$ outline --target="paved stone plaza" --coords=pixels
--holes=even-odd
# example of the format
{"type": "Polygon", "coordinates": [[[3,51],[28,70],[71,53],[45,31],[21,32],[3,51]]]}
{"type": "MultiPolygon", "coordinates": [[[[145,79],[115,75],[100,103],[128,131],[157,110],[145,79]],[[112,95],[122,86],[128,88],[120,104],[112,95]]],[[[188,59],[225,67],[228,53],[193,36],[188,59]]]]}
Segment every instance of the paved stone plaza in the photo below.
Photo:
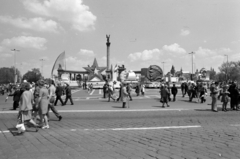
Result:
{"type": "MultiPolygon", "coordinates": [[[[178,159],[187,159],[198,158],[204,159],[213,158],[234,159],[240,158],[240,112],[234,111],[224,112],[220,111],[216,113],[210,111],[210,101],[209,96],[206,103],[202,104],[194,102],[192,103],[187,102],[187,98],[178,97],[176,103],[170,102],[170,108],[162,108],[158,98],[158,89],[154,90],[146,90],[146,97],[139,97],[133,96],[133,100],[130,104],[130,109],[121,109],[121,102],[106,102],[106,100],[101,98],[102,95],[98,89],[90,95],[85,91],[81,90],[74,92],[74,106],[69,105],[56,107],[64,118],[59,122],[55,116],[51,113],[50,124],[50,129],[43,130],[39,128],[39,132],[34,132],[34,129],[28,128],[27,132],[21,136],[14,136],[17,111],[12,111],[11,98],[5,104],[4,97],[0,97],[0,105],[1,110],[0,115],[0,159],[157,159],[163,159],[167,158],[178,159]]],[[[221,106],[219,101],[219,111],[221,106]]]]}

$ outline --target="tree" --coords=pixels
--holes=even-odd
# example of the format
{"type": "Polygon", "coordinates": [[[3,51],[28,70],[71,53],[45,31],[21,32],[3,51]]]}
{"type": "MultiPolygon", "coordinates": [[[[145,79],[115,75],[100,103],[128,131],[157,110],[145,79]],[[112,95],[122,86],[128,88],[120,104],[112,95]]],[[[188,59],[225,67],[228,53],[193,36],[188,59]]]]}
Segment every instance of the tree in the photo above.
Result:
{"type": "Polygon", "coordinates": [[[216,72],[212,67],[209,72],[209,76],[210,80],[216,80],[216,72]]]}
{"type": "MultiPolygon", "coordinates": [[[[5,67],[1,68],[0,69],[0,84],[13,83],[14,83],[14,67],[9,68],[5,67]]],[[[20,72],[16,67],[16,72],[18,79],[17,77],[17,82],[21,82],[21,77],[20,72]]]]}
{"type": "Polygon", "coordinates": [[[175,75],[175,71],[176,73],[174,66],[172,64],[172,67],[170,71],[170,72],[174,77],[175,75]]]}
{"type": "Polygon", "coordinates": [[[221,80],[226,81],[238,81],[239,83],[240,79],[240,61],[236,62],[230,61],[231,62],[226,63],[228,62],[223,63],[219,68],[221,74],[218,74],[218,76],[221,76],[221,80]],[[224,80],[222,79],[224,75],[224,78],[225,76],[224,80]]]}
{"type": "Polygon", "coordinates": [[[32,82],[30,83],[35,82],[36,84],[37,81],[43,78],[39,69],[40,68],[33,68],[32,70],[27,72],[27,73],[23,75],[23,79],[29,81],[27,82],[32,82]]]}

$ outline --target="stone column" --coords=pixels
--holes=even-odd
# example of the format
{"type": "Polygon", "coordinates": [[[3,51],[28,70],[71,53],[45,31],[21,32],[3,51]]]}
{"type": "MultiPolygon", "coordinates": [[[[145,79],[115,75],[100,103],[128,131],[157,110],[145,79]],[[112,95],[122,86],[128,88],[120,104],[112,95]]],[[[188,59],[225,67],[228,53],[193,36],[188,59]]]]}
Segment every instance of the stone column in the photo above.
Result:
{"type": "Polygon", "coordinates": [[[110,44],[111,44],[109,40],[110,39],[110,35],[106,35],[107,39],[107,44],[106,42],[107,48],[107,71],[111,70],[110,69],[110,44]]]}

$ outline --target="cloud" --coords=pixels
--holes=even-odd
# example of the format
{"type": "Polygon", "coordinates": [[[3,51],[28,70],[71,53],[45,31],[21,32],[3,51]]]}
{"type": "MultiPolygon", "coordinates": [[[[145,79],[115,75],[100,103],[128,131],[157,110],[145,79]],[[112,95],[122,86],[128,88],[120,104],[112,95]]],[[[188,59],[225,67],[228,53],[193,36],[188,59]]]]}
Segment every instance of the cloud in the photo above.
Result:
{"type": "Polygon", "coordinates": [[[43,18],[40,17],[28,19],[24,17],[20,18],[15,18],[15,19],[10,16],[0,16],[0,22],[10,24],[16,27],[20,28],[29,29],[37,31],[45,32],[50,32],[57,33],[58,31],[61,27],[58,23],[52,20],[47,20],[43,18]]]}
{"type": "Polygon", "coordinates": [[[46,0],[24,0],[23,3],[26,9],[30,11],[39,15],[43,15],[44,16],[57,18],[60,21],[67,22],[72,24],[72,28],[76,30],[81,31],[94,30],[94,24],[97,18],[96,16],[92,14],[89,10],[89,7],[83,4],[82,5],[82,0],[50,0],[52,1],[46,0]]]}
{"type": "Polygon", "coordinates": [[[181,31],[180,35],[182,36],[186,36],[190,34],[190,31],[186,29],[181,29],[181,31]]]}
{"type": "Polygon", "coordinates": [[[144,60],[142,61],[151,60],[156,60],[158,59],[160,54],[161,54],[161,51],[160,50],[156,48],[157,49],[149,50],[145,50],[142,52],[137,52],[129,54],[128,58],[129,58],[131,62],[139,60],[144,60]]]}
{"type": "Polygon", "coordinates": [[[180,45],[176,43],[169,45],[164,45],[162,49],[165,51],[172,52],[170,53],[182,54],[186,54],[186,50],[180,47],[180,45]]]}
{"type": "Polygon", "coordinates": [[[199,47],[197,51],[195,52],[196,54],[196,56],[200,57],[204,57],[208,58],[212,56],[215,56],[219,54],[223,54],[219,56],[223,56],[224,54],[232,52],[233,51],[229,48],[225,48],[215,49],[213,50],[205,48],[199,47]]]}
{"type": "Polygon", "coordinates": [[[84,57],[85,56],[90,57],[94,57],[95,55],[93,51],[92,50],[80,49],[80,52],[79,50],[78,54],[83,56],[84,57]]]}
{"type": "Polygon", "coordinates": [[[26,48],[32,48],[42,50],[46,49],[45,44],[48,41],[44,38],[38,37],[24,36],[20,36],[18,37],[14,37],[10,39],[4,39],[2,42],[3,45],[8,46],[16,46],[26,48]]]}
{"type": "Polygon", "coordinates": [[[8,53],[3,53],[5,54],[0,54],[0,57],[5,58],[12,57],[12,54],[8,53]]]}

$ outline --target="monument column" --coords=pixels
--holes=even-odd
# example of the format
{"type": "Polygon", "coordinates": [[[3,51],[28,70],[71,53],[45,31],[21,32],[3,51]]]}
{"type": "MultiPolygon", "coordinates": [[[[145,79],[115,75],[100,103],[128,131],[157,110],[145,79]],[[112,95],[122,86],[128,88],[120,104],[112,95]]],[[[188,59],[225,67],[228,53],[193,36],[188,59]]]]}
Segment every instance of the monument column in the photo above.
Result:
{"type": "Polygon", "coordinates": [[[110,39],[110,35],[106,35],[107,41],[106,46],[107,44],[107,71],[111,70],[110,69],[110,44],[111,44],[109,40],[110,39]]]}

